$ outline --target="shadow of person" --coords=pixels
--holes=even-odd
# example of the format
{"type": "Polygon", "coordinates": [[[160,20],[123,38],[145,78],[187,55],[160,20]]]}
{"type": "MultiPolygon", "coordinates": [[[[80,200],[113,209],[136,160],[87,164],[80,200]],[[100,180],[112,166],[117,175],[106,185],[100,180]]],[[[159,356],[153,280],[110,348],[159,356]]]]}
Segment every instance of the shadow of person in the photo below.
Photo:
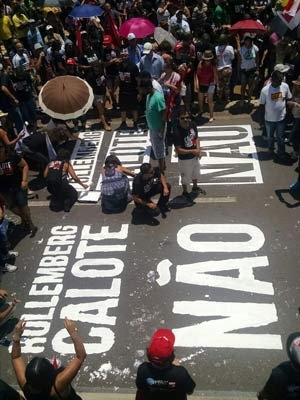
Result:
{"type": "Polygon", "coordinates": [[[285,204],[287,207],[288,208],[295,208],[299,206],[300,206],[300,190],[281,189],[277,189],[276,191],[275,189],[275,193],[281,203],[285,204]],[[286,198],[287,197],[291,198],[295,200],[297,201],[294,203],[288,202],[286,198]],[[288,196],[283,196],[286,195],[288,196]]]}
{"type": "Polygon", "coordinates": [[[242,104],[241,102],[237,102],[228,108],[228,112],[232,114],[232,115],[236,115],[244,113],[245,114],[250,114],[254,108],[254,105],[250,103],[246,103],[246,102],[242,104]]]}
{"type": "Polygon", "coordinates": [[[134,225],[143,225],[156,226],[160,225],[160,222],[155,218],[151,216],[142,210],[136,207],[135,207],[132,212],[132,219],[131,223],[134,225]]]}

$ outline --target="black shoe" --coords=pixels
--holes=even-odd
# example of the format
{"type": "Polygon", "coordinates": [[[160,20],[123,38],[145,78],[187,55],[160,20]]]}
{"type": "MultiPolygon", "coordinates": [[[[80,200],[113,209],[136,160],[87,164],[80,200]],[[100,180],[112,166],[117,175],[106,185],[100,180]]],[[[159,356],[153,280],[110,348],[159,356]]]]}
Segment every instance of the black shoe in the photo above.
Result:
{"type": "Polygon", "coordinates": [[[197,186],[193,186],[192,188],[192,192],[195,193],[197,193],[205,195],[207,194],[206,191],[197,186]]]}
{"type": "Polygon", "coordinates": [[[35,226],[33,226],[30,230],[30,238],[36,237],[35,236],[36,234],[38,230],[39,229],[35,226]]]}
{"type": "Polygon", "coordinates": [[[128,130],[128,126],[127,126],[126,122],[122,122],[121,125],[116,129],[119,130],[128,130]]]}

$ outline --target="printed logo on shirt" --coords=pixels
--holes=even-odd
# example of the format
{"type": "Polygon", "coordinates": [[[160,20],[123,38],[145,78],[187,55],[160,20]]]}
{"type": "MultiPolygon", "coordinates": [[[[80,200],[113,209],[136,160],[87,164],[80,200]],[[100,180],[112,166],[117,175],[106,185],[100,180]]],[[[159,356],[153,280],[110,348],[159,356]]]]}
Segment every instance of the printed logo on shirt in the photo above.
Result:
{"type": "Polygon", "coordinates": [[[171,389],[170,388],[174,389],[176,386],[176,382],[170,382],[166,380],[154,380],[154,379],[150,377],[146,379],[147,384],[152,387],[157,387],[167,389],[167,388],[171,389]]]}
{"type": "Polygon", "coordinates": [[[129,83],[131,79],[130,80],[131,76],[130,72],[119,72],[119,76],[121,81],[123,81],[127,83],[129,83]]]}
{"type": "Polygon", "coordinates": [[[13,175],[13,168],[11,164],[11,162],[5,162],[0,164],[0,176],[3,175],[10,176],[8,175],[13,175]]]}
{"type": "Polygon", "coordinates": [[[196,134],[195,130],[191,128],[190,131],[190,135],[186,136],[184,139],[184,143],[186,148],[193,147],[196,143],[196,134]]]}
{"type": "Polygon", "coordinates": [[[282,92],[278,92],[276,93],[272,93],[271,95],[271,99],[276,101],[277,100],[278,100],[283,98],[283,94],[282,92]]]}

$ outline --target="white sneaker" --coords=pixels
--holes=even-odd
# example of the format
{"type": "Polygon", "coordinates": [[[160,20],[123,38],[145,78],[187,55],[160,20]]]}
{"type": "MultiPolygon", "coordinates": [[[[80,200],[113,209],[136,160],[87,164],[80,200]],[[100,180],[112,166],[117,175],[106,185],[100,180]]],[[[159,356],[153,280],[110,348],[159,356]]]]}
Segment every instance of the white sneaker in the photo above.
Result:
{"type": "Polygon", "coordinates": [[[18,257],[19,255],[20,254],[16,251],[12,251],[12,250],[8,252],[10,256],[18,257]]]}
{"type": "Polygon", "coordinates": [[[17,266],[6,263],[3,269],[1,270],[4,272],[15,272],[18,268],[17,266]]]}

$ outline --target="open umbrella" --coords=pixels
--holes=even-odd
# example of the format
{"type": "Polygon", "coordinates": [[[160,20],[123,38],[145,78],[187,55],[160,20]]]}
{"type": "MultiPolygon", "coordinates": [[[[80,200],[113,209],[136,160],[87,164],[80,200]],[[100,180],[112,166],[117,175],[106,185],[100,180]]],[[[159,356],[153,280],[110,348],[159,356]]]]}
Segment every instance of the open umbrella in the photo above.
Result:
{"type": "Polygon", "coordinates": [[[84,5],[75,6],[69,14],[69,16],[73,17],[74,18],[89,18],[97,16],[101,16],[104,12],[104,11],[101,7],[97,6],[84,4],[84,5]]]}
{"type": "Polygon", "coordinates": [[[93,91],[89,84],[82,79],[75,76],[66,75],[54,78],[47,82],[42,88],[39,94],[39,102],[40,106],[45,113],[53,118],[64,120],[75,119],[86,113],[92,106],[94,98],[93,91]]]}
{"type": "Polygon", "coordinates": [[[250,20],[243,20],[236,23],[229,28],[231,32],[234,32],[242,34],[247,32],[252,33],[261,33],[266,31],[265,27],[260,23],[256,21],[252,20],[248,19],[250,20]]]}
{"type": "Polygon", "coordinates": [[[129,33],[134,33],[137,38],[143,38],[154,33],[155,27],[153,23],[147,19],[143,18],[132,18],[124,22],[120,27],[119,32],[121,36],[126,37],[127,37],[129,33]]]}

